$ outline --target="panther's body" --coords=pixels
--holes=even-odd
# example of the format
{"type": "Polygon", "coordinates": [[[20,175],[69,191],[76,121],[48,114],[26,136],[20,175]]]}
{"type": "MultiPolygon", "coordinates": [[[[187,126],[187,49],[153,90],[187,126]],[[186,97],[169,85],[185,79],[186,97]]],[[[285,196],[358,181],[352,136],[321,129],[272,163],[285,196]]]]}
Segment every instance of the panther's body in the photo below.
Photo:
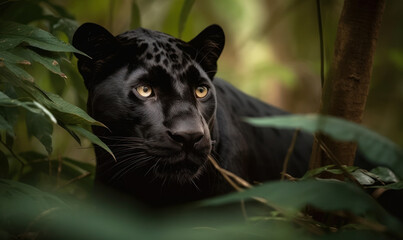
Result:
{"type": "MultiPolygon", "coordinates": [[[[114,151],[117,161],[100,149],[96,148],[97,165],[96,176],[97,182],[122,191],[151,203],[175,203],[205,198],[233,190],[208,161],[208,155],[213,156],[221,166],[251,183],[261,182],[279,178],[284,160],[294,131],[266,128],[255,128],[243,121],[243,117],[250,117],[280,115],[287,113],[244,94],[229,84],[219,79],[213,79],[217,69],[217,60],[224,46],[224,35],[222,29],[215,25],[210,26],[188,43],[163,33],[144,29],[133,30],[114,37],[106,30],[96,24],[85,24],[76,31],[73,42],[75,47],[89,55],[92,59],[79,55],[79,68],[89,92],[88,103],[89,114],[106,125],[109,129],[94,127],[94,132],[114,151]]],[[[286,172],[294,176],[300,176],[306,171],[312,143],[312,137],[301,133],[298,139],[286,172]]]]}

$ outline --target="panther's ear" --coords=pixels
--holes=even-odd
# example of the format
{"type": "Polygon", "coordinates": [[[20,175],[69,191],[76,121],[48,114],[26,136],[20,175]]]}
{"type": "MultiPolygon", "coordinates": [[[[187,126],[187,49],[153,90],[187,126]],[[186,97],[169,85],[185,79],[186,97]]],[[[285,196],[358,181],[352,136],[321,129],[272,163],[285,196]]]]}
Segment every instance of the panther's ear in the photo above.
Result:
{"type": "Polygon", "coordinates": [[[223,31],[221,27],[217,25],[211,25],[206,28],[188,43],[196,50],[195,56],[194,56],[196,60],[202,67],[206,72],[211,79],[213,79],[216,73],[217,69],[217,61],[224,47],[225,41],[225,36],[223,31]]]}
{"type": "Polygon", "coordinates": [[[87,87],[88,82],[90,79],[93,68],[93,63],[98,60],[102,59],[107,56],[116,51],[119,46],[117,39],[107,30],[99,25],[92,23],[85,23],[78,28],[74,34],[72,44],[74,47],[90,56],[91,58],[85,56],[77,53],[74,55],[79,59],[78,66],[79,70],[86,82],[87,87]]]}

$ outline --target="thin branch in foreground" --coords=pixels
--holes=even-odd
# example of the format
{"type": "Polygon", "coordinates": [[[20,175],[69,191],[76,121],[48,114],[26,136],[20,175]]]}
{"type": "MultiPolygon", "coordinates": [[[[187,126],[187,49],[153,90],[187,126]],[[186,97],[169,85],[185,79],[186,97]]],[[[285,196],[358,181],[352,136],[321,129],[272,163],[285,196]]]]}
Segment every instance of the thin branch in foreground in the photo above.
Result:
{"type": "Polygon", "coordinates": [[[91,172],[86,172],[78,176],[71,179],[65,183],[57,187],[56,190],[60,189],[61,188],[65,187],[73,183],[74,182],[75,182],[91,175],[91,172]]]}
{"type": "Polygon", "coordinates": [[[293,135],[291,143],[289,147],[283,164],[283,168],[281,174],[281,180],[284,180],[286,173],[287,175],[287,170],[288,164],[293,152],[297,138],[300,132],[300,129],[296,129],[293,135]]]}

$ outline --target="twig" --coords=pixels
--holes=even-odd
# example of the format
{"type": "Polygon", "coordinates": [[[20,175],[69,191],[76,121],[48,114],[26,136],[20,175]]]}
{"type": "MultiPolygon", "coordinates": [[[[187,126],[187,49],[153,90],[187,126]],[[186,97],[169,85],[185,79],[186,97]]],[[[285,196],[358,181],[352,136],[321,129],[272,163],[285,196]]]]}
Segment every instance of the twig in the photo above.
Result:
{"type": "Polygon", "coordinates": [[[239,191],[243,191],[243,189],[236,185],[229,177],[225,172],[223,168],[221,168],[215,160],[210,154],[208,157],[209,160],[213,165],[222,175],[226,180],[235,190],[239,191]]]}
{"type": "Polygon", "coordinates": [[[316,140],[319,144],[319,145],[321,148],[325,153],[335,164],[342,172],[344,176],[361,188],[362,188],[362,186],[355,177],[345,170],[341,163],[333,153],[326,145],[324,142],[319,139],[315,137],[315,142],[316,140]]]}
{"type": "Polygon", "coordinates": [[[372,194],[371,194],[374,199],[378,199],[384,192],[388,190],[388,189],[383,188],[379,188],[375,190],[374,190],[372,194]]]}
{"type": "Polygon", "coordinates": [[[281,173],[281,180],[284,180],[285,176],[285,175],[287,172],[287,170],[288,164],[293,152],[297,138],[300,132],[300,129],[296,129],[293,135],[292,140],[287,152],[283,165],[283,169],[281,173]]]}
{"type": "Polygon", "coordinates": [[[237,181],[237,183],[241,185],[246,188],[250,188],[253,186],[247,182],[247,181],[243,179],[231,172],[225,169],[221,168],[221,171],[230,177],[237,181]]]}
{"type": "Polygon", "coordinates": [[[61,188],[65,187],[70,184],[74,182],[84,178],[92,174],[90,173],[92,172],[87,172],[83,174],[78,176],[71,179],[65,183],[57,187],[56,190],[60,189],[61,188]]]}
{"type": "Polygon", "coordinates": [[[61,210],[60,209],[59,207],[55,207],[48,209],[42,212],[36,217],[35,218],[35,219],[30,222],[26,229],[26,232],[30,232],[33,226],[42,219],[57,210],[61,210]]]}
{"type": "Polygon", "coordinates": [[[320,45],[320,54],[321,68],[320,70],[321,84],[322,89],[324,84],[325,79],[324,74],[324,46],[323,33],[322,24],[321,9],[320,0],[318,0],[316,1],[317,9],[318,26],[318,30],[320,45]]]}
{"type": "MultiPolygon", "coordinates": [[[[208,157],[209,160],[213,165],[222,175],[228,182],[233,188],[240,192],[244,190],[235,184],[235,183],[230,177],[230,176],[234,178],[239,184],[249,188],[251,187],[251,185],[241,178],[230,172],[220,167],[214,158],[210,155],[208,157]]],[[[250,197],[253,199],[277,211],[285,216],[288,216],[287,212],[274,204],[271,203],[266,199],[259,197],[250,197]]],[[[316,234],[320,234],[324,232],[323,231],[317,227],[312,225],[308,225],[304,222],[299,219],[295,218],[297,219],[292,219],[295,223],[306,228],[309,231],[316,234]]],[[[243,215],[246,216],[246,209],[242,207],[243,215]]]]}
{"type": "Polygon", "coordinates": [[[244,219],[246,220],[248,219],[248,215],[246,209],[245,201],[242,199],[240,203],[241,204],[241,208],[244,219]]]}

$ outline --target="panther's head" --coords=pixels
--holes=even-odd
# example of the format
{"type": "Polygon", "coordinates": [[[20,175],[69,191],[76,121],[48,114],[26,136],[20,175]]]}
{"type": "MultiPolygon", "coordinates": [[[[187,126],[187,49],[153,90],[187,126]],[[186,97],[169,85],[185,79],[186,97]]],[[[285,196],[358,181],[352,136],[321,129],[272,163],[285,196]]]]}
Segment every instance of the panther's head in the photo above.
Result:
{"type": "Polygon", "coordinates": [[[216,96],[212,82],[217,69],[217,61],[224,47],[224,33],[218,25],[209,26],[188,43],[163,33],[140,28],[135,30],[126,32],[115,37],[101,26],[87,22],[77,30],[73,39],[73,45],[92,58],[77,54],[78,67],[89,93],[88,100],[88,112],[92,117],[106,125],[109,129],[95,127],[94,132],[112,149],[117,159],[116,163],[98,148],[97,155],[97,175],[106,174],[113,180],[132,174],[136,171],[146,175],[152,175],[154,179],[169,179],[182,183],[191,181],[201,173],[214,144],[212,133],[216,109],[216,96]]]}

